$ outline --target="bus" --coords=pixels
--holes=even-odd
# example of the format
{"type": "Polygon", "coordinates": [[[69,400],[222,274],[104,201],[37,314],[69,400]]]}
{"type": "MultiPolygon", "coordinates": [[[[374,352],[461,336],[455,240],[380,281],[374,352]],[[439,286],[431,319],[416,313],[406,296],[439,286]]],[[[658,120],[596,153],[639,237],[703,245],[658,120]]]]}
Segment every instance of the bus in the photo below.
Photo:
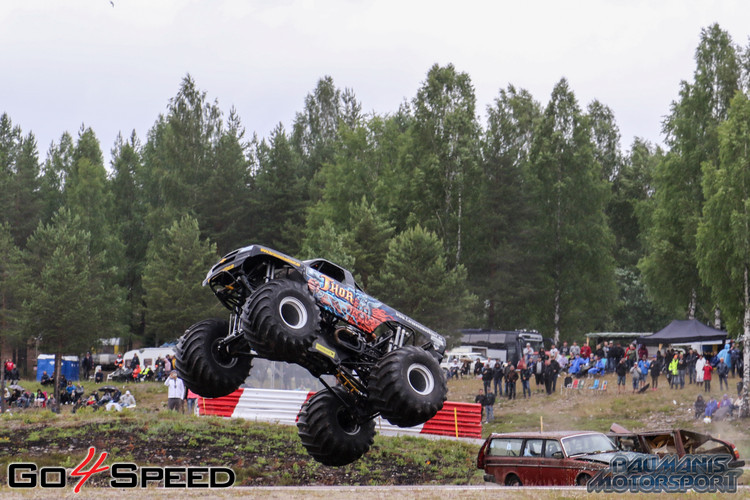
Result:
{"type": "Polygon", "coordinates": [[[461,347],[470,348],[471,352],[480,354],[489,359],[498,359],[502,362],[510,362],[516,366],[521,357],[526,344],[530,344],[535,353],[545,349],[545,340],[538,331],[509,331],[478,329],[461,329],[462,336],[461,347]]]}

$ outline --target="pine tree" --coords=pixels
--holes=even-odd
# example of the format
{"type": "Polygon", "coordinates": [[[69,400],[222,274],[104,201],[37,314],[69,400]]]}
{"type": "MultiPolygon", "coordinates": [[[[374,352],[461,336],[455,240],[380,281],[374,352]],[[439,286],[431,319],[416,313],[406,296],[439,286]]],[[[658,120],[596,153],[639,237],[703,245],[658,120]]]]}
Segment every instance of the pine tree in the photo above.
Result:
{"type": "MultiPolygon", "coordinates": [[[[113,281],[112,270],[106,267],[103,255],[94,251],[89,233],[83,229],[80,218],[73,216],[69,210],[61,209],[53,217],[49,224],[40,224],[29,240],[27,265],[33,270],[28,300],[24,304],[24,330],[28,338],[36,338],[42,348],[55,354],[56,370],[55,376],[58,380],[62,355],[82,353],[94,346],[100,337],[118,337],[125,329],[120,321],[121,295],[117,287],[110,285],[113,281]]],[[[55,384],[55,401],[59,401],[59,385],[55,384]]]]}
{"type": "Polygon", "coordinates": [[[464,319],[476,298],[468,290],[466,280],[466,271],[462,264],[450,270],[444,254],[443,244],[435,233],[417,226],[401,233],[393,239],[381,270],[371,284],[372,293],[390,305],[450,338],[454,339],[458,337],[458,329],[464,325],[464,319]]]}
{"type": "Polygon", "coordinates": [[[186,216],[174,223],[149,244],[147,261],[143,271],[143,287],[145,292],[146,314],[146,322],[145,333],[147,345],[157,346],[164,342],[176,340],[190,325],[200,320],[217,316],[221,310],[219,303],[207,288],[202,287],[202,282],[208,269],[215,264],[218,258],[215,244],[201,238],[198,222],[193,218],[186,216]]]}
{"type": "Polygon", "coordinates": [[[301,160],[280,124],[273,132],[268,142],[264,141],[259,145],[257,154],[258,169],[255,175],[250,202],[250,207],[253,241],[267,245],[293,255],[300,251],[301,241],[305,223],[305,212],[308,195],[308,183],[302,168],[301,160]]]}

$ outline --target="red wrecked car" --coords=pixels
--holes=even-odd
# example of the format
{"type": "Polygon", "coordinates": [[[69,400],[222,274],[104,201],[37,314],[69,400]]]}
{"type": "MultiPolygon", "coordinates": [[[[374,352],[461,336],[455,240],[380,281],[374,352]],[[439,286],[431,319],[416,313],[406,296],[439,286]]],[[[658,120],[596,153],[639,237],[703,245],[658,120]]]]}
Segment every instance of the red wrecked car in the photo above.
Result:
{"type": "MultiPolygon", "coordinates": [[[[604,433],[585,431],[562,431],[560,432],[522,432],[498,434],[491,434],[482,445],[477,458],[477,467],[485,471],[484,480],[508,486],[535,485],[585,485],[599,470],[608,467],[613,456],[622,452],[604,433]]],[[[640,454],[629,452],[625,456],[640,454]]]]}

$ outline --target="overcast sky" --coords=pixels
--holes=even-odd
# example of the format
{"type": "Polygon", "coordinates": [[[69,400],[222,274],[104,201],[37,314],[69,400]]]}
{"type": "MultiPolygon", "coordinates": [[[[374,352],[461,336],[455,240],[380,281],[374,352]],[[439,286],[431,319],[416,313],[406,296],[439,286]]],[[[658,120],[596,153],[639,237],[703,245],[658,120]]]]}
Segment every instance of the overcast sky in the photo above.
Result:
{"type": "Polygon", "coordinates": [[[353,89],[366,112],[391,113],[405,100],[412,100],[432,64],[451,64],[471,77],[477,95],[477,111],[484,123],[486,108],[508,84],[529,90],[538,102],[546,103],[554,85],[565,76],[583,109],[594,98],[612,108],[621,131],[623,149],[627,150],[636,136],[661,144],[661,121],[677,96],[680,80],[691,80],[700,30],[716,22],[744,47],[750,34],[750,4],[745,0],[615,0],[583,1],[543,0],[504,1],[314,0],[17,0],[3,0],[0,4],[0,113],[7,112],[14,123],[37,137],[41,159],[65,130],[76,136],[82,123],[92,128],[100,140],[107,164],[118,131],[127,136],[134,129],[142,142],[188,72],[211,101],[217,100],[225,115],[234,105],[248,133],[266,137],[279,121],[289,130],[296,112],[302,109],[305,97],[325,74],[332,76],[337,87],[353,89]]]}

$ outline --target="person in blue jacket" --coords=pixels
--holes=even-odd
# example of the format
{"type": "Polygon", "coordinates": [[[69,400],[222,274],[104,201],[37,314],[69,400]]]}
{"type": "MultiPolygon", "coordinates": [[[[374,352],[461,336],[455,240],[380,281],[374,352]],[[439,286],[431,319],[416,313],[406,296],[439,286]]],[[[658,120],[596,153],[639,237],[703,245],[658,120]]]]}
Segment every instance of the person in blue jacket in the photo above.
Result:
{"type": "Polygon", "coordinates": [[[718,354],[719,359],[723,360],[726,365],[728,370],[731,370],[731,347],[729,343],[726,343],[723,349],[718,354]]]}
{"type": "Polygon", "coordinates": [[[638,363],[638,371],[640,374],[640,384],[641,389],[645,385],[649,371],[650,363],[646,357],[647,356],[642,356],[641,360],[638,363]]]}
{"type": "Polygon", "coordinates": [[[589,369],[588,373],[592,375],[603,375],[606,370],[606,360],[597,356],[596,361],[593,367],[589,369]]]}

